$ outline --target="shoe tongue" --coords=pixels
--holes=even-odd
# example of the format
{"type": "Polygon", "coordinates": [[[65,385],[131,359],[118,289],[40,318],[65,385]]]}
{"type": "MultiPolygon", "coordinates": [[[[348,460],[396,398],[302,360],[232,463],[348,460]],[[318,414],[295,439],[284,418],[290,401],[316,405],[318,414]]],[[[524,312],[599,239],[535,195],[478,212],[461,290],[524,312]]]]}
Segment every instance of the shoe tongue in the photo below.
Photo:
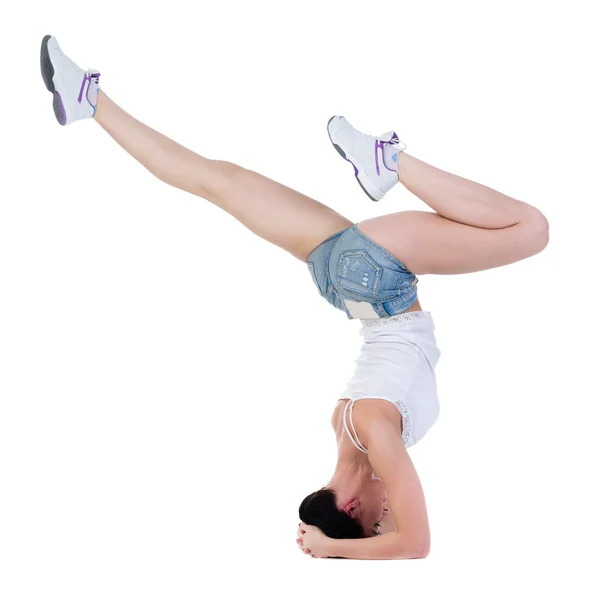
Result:
{"type": "Polygon", "coordinates": [[[379,140],[383,142],[388,142],[392,144],[395,144],[399,142],[399,138],[396,133],[397,132],[391,131],[390,131],[379,136],[379,140]]]}

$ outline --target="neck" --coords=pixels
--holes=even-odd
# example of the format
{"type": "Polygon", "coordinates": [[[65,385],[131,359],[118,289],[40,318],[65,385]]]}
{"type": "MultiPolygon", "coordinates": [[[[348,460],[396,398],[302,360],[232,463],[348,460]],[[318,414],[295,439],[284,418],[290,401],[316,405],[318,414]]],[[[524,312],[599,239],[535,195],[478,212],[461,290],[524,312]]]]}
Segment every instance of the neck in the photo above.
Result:
{"type": "Polygon", "coordinates": [[[366,455],[361,454],[349,460],[338,458],[338,460],[335,471],[327,487],[331,488],[336,494],[336,499],[341,505],[345,505],[354,499],[373,479],[374,473],[366,455]]]}

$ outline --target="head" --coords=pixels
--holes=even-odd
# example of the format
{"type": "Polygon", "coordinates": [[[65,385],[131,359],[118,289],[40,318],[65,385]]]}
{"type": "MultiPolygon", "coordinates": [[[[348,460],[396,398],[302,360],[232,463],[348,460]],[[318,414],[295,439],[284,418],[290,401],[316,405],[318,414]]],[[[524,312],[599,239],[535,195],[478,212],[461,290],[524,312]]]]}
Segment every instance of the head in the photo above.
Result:
{"type": "Polygon", "coordinates": [[[347,501],[340,501],[339,494],[330,487],[323,488],[307,496],[300,505],[299,514],[300,518],[304,523],[318,527],[329,537],[337,539],[346,539],[372,537],[381,533],[382,523],[389,513],[387,506],[387,495],[382,481],[374,477],[369,483],[347,501]]]}

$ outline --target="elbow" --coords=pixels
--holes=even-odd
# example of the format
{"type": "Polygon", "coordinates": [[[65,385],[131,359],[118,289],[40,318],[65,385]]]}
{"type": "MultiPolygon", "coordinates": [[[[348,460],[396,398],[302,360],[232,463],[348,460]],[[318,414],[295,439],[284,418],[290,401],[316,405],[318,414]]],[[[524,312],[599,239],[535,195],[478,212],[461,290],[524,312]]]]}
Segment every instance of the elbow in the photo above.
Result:
{"type": "Polygon", "coordinates": [[[419,537],[417,542],[415,545],[416,554],[415,558],[426,558],[429,556],[431,545],[431,538],[428,526],[425,532],[419,537]]]}
{"type": "Polygon", "coordinates": [[[394,560],[402,560],[423,559],[428,557],[430,550],[429,546],[416,546],[412,548],[405,547],[401,550],[388,557],[394,560]]]}
{"type": "Polygon", "coordinates": [[[428,536],[427,537],[419,538],[411,540],[403,539],[396,555],[394,558],[399,559],[419,559],[428,558],[430,551],[430,540],[428,536]]]}
{"type": "Polygon", "coordinates": [[[427,544],[423,544],[415,546],[412,558],[417,559],[422,559],[427,558],[430,552],[430,545],[428,542],[427,544]]]}

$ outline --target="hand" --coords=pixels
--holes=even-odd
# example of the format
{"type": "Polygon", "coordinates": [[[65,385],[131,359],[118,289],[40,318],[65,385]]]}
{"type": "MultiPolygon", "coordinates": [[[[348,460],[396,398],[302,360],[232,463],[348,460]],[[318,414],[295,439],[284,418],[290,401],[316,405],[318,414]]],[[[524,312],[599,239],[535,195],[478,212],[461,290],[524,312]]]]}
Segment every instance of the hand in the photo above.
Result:
{"type": "Polygon", "coordinates": [[[300,549],[305,553],[317,558],[324,558],[329,556],[328,550],[330,538],[328,538],[318,527],[304,524],[302,521],[299,525],[297,536],[297,543],[300,549]]]}

